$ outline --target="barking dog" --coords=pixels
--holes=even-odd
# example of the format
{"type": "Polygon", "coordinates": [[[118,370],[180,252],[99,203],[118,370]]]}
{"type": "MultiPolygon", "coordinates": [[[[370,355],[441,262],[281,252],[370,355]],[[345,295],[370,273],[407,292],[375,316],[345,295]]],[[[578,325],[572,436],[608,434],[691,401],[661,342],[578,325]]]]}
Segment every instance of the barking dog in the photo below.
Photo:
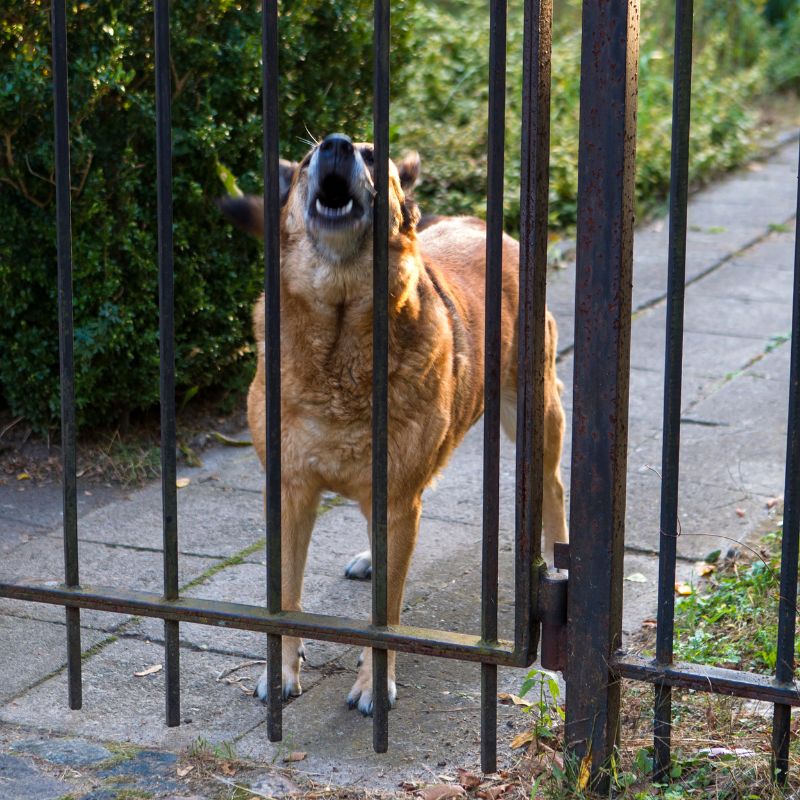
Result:
{"type": "MultiPolygon", "coordinates": [[[[372,289],[373,149],[371,144],[354,144],[345,135],[331,135],[311,150],[299,165],[281,161],[281,335],[282,603],[285,610],[299,610],[307,550],[322,491],[329,490],[356,501],[369,523],[371,506],[372,289]]],[[[484,297],[486,232],[484,222],[471,218],[438,218],[423,225],[410,194],[419,174],[419,157],[414,154],[389,167],[390,242],[389,247],[388,624],[399,624],[405,582],[418,531],[423,491],[446,464],[454,448],[483,412],[484,297]]],[[[555,368],[556,324],[546,313],[543,518],[545,559],[552,564],[554,542],[567,540],[560,466],[564,420],[555,368]]],[[[509,437],[515,438],[517,377],[516,373],[519,245],[507,235],[503,241],[503,280],[501,338],[502,424],[509,437]]],[[[256,376],[249,390],[248,417],[255,448],[263,465],[266,459],[264,345],[264,296],[255,307],[254,322],[259,354],[256,376]]],[[[263,233],[263,202],[258,197],[224,199],[222,209],[240,227],[258,235],[263,233]]],[[[287,636],[283,638],[283,697],[300,695],[301,640],[287,636]]],[[[364,714],[372,713],[372,661],[367,647],[362,654],[358,676],[346,700],[364,714]]],[[[355,557],[346,568],[347,577],[368,578],[371,564],[369,549],[355,557]]],[[[389,652],[389,695],[392,706],[396,697],[394,653],[389,652]]],[[[262,700],[267,694],[266,672],[256,688],[262,700]]]]}

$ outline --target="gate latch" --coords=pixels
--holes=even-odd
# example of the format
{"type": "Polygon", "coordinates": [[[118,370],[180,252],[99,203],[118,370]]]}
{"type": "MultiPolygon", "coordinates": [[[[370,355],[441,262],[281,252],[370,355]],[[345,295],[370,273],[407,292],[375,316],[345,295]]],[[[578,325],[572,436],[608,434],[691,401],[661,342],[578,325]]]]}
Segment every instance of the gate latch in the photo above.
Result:
{"type": "MultiPolygon", "coordinates": [[[[539,584],[539,605],[538,612],[541,625],[541,664],[544,669],[555,671],[563,671],[566,666],[567,636],[567,603],[568,577],[567,573],[548,570],[542,574],[539,584]]],[[[555,566],[561,570],[569,568],[569,544],[557,543],[555,547],[555,566]]]]}

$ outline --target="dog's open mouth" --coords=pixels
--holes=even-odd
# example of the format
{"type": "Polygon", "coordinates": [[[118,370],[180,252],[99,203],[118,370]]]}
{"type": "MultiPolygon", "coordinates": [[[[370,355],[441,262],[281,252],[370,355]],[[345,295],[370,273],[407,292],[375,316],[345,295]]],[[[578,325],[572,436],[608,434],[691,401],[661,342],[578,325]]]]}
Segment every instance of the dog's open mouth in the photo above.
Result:
{"type": "Polygon", "coordinates": [[[325,177],[321,183],[319,192],[313,202],[313,208],[319,220],[329,225],[338,225],[345,224],[361,216],[362,210],[357,200],[350,194],[348,181],[340,175],[334,173],[325,177]]]}

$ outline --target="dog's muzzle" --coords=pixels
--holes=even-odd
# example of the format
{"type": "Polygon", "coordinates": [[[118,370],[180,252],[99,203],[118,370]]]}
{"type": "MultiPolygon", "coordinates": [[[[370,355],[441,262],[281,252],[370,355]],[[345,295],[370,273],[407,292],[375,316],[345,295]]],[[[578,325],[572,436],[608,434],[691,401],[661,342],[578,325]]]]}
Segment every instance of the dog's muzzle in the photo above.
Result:
{"type": "Polygon", "coordinates": [[[363,160],[348,137],[342,134],[332,134],[324,139],[315,152],[309,167],[309,193],[307,213],[309,219],[322,230],[343,230],[353,227],[363,219],[371,202],[371,183],[363,160]]]}

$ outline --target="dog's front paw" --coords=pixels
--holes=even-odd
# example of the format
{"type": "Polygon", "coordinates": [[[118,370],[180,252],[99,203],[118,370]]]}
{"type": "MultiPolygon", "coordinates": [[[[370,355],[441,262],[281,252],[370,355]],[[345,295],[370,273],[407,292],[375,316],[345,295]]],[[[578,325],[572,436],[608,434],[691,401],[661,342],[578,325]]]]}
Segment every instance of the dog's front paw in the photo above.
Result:
{"type": "MultiPolygon", "coordinates": [[[[359,662],[359,671],[358,676],[347,697],[347,703],[350,709],[357,708],[365,716],[372,716],[374,708],[371,652],[366,648],[359,662]]],[[[389,708],[393,708],[396,703],[397,692],[395,679],[389,670],[388,683],[389,708]]]]}
{"type": "Polygon", "coordinates": [[[372,569],[371,550],[366,550],[356,555],[348,564],[345,569],[345,576],[350,579],[361,580],[365,580],[370,578],[372,573],[372,569]]]}
{"type": "MultiPolygon", "coordinates": [[[[282,657],[282,699],[286,700],[291,697],[296,697],[302,695],[302,687],[300,681],[300,672],[301,660],[306,659],[302,641],[293,637],[284,637],[282,657]]],[[[263,702],[267,702],[269,692],[268,673],[266,668],[260,677],[253,695],[257,697],[263,702]]]]}

